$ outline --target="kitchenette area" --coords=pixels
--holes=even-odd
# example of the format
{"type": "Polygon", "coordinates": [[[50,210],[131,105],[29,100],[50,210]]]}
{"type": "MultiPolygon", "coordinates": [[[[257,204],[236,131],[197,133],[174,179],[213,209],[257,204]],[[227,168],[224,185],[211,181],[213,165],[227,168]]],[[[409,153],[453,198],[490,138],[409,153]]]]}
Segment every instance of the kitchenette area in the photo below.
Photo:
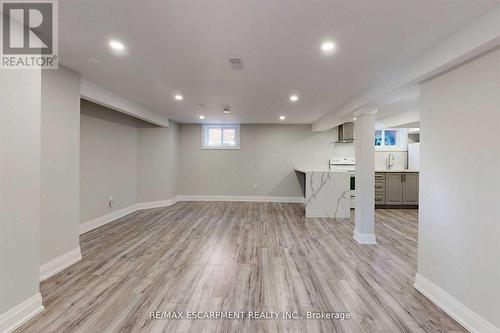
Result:
{"type": "MultiPolygon", "coordinates": [[[[374,180],[375,208],[408,209],[418,208],[419,200],[419,146],[420,137],[418,128],[403,128],[376,129],[375,134],[375,169],[374,180]]],[[[356,159],[354,155],[354,122],[339,125],[338,138],[332,145],[341,145],[349,148],[341,150],[347,152],[352,151],[352,155],[333,156],[325,165],[297,165],[295,169],[299,182],[303,184],[303,190],[305,199],[306,217],[341,218],[349,218],[350,210],[355,208],[356,192],[356,159]]]]}

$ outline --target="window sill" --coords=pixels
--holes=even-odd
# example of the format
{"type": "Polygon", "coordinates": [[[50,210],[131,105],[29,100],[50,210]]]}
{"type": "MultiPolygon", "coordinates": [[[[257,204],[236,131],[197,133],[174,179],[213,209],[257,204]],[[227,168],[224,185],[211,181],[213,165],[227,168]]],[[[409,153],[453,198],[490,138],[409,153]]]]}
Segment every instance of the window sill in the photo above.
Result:
{"type": "Polygon", "coordinates": [[[201,149],[204,150],[238,150],[241,148],[238,146],[202,146],[201,149]]]}

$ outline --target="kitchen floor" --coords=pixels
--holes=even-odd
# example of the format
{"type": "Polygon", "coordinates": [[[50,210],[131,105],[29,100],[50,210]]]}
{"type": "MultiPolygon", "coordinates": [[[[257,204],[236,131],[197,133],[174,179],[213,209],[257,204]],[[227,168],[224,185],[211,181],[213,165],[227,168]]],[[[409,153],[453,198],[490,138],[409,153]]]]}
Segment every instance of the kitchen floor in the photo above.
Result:
{"type": "Polygon", "coordinates": [[[169,207],[139,211],[81,236],[83,260],[41,284],[41,291],[46,311],[20,328],[17,332],[233,332],[241,331],[254,332],[272,331],[317,332],[466,332],[462,327],[412,287],[416,270],[417,250],[417,210],[376,210],[377,246],[362,246],[353,241],[353,220],[304,219],[304,208],[302,204],[221,202],[181,202],[169,207]],[[347,320],[287,319],[194,320],[182,319],[150,319],[151,311],[218,311],[296,311],[300,316],[310,312],[349,312],[352,318],[347,320]]]}

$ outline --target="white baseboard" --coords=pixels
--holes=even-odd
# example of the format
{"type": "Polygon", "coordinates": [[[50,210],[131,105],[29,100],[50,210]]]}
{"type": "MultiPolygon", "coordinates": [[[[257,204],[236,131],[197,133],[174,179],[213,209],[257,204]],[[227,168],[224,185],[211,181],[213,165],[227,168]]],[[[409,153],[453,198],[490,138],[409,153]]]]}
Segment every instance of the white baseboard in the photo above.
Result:
{"type": "Polygon", "coordinates": [[[25,301],[6,312],[0,315],[0,332],[4,333],[8,333],[13,331],[32,318],[44,310],[44,306],[42,304],[42,298],[39,292],[25,301]]]}
{"type": "Polygon", "coordinates": [[[264,196],[234,196],[190,195],[181,195],[167,200],[148,202],[138,203],[121,209],[91,220],[80,225],[80,235],[81,235],[97,228],[134,212],[138,210],[156,208],[169,206],[181,201],[218,201],[241,202],[269,202],[292,203],[304,203],[305,199],[302,197],[286,197],[264,196]]]}
{"type": "Polygon", "coordinates": [[[40,281],[43,281],[54,275],[82,259],[80,247],[72,250],[44,264],[40,268],[39,273],[39,277],[40,281]]]}
{"type": "Polygon", "coordinates": [[[373,233],[367,234],[360,233],[356,230],[354,230],[354,234],[353,237],[359,244],[370,245],[377,245],[375,233],[374,235],[373,233]]]}
{"type": "Polygon", "coordinates": [[[289,197],[267,196],[230,196],[208,195],[178,195],[178,201],[217,201],[240,202],[267,202],[290,203],[305,203],[305,197],[289,197]]]}
{"type": "Polygon", "coordinates": [[[133,206],[135,206],[135,210],[149,209],[153,208],[166,207],[174,204],[178,202],[178,197],[174,197],[174,198],[167,200],[148,202],[138,203],[133,206]]]}
{"type": "Polygon", "coordinates": [[[178,197],[174,197],[174,198],[167,200],[148,202],[138,203],[121,209],[91,220],[80,225],[80,235],[81,235],[118,219],[139,210],[154,208],[162,207],[166,207],[174,204],[178,201],[178,197]]]}
{"type": "Polygon", "coordinates": [[[454,319],[472,333],[500,333],[500,329],[472,310],[426,278],[417,273],[415,279],[414,288],[416,289],[454,319]]]}
{"type": "Polygon", "coordinates": [[[127,215],[136,211],[137,210],[136,205],[133,205],[117,210],[105,215],[91,220],[80,225],[80,235],[88,232],[97,228],[127,215]]]}

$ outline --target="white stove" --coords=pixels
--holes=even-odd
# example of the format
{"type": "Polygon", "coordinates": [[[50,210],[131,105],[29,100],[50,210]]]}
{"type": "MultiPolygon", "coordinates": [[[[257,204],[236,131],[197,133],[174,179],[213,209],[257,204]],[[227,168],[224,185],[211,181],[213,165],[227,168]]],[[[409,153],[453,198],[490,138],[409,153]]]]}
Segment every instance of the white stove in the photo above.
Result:
{"type": "Polygon", "coordinates": [[[351,208],[355,207],[355,157],[334,157],[330,159],[330,169],[334,171],[347,171],[351,173],[350,188],[351,208]]]}
{"type": "Polygon", "coordinates": [[[353,157],[334,157],[330,159],[330,169],[334,170],[355,172],[355,158],[353,157]]]}

